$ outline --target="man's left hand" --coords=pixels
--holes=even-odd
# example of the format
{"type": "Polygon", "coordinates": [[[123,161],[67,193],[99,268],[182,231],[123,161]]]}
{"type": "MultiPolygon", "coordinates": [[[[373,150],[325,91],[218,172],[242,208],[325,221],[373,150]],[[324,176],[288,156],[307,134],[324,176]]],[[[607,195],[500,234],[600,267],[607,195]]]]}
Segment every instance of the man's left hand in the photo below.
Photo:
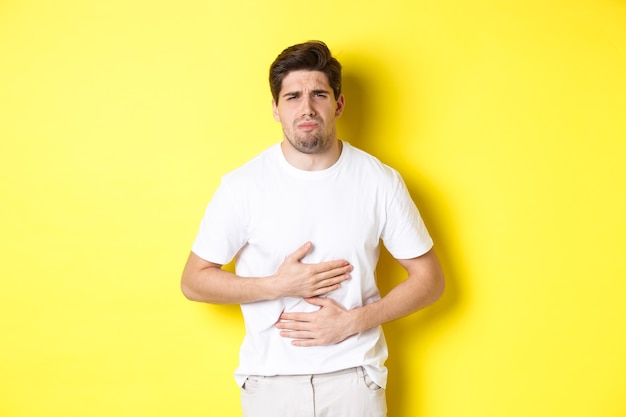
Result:
{"type": "Polygon", "coordinates": [[[313,312],[300,312],[282,313],[278,321],[275,326],[281,330],[280,335],[284,337],[294,339],[291,343],[295,346],[307,347],[311,346],[332,345],[340,342],[352,335],[351,330],[351,316],[350,312],[333,300],[329,298],[306,298],[305,301],[321,308],[313,312]]]}

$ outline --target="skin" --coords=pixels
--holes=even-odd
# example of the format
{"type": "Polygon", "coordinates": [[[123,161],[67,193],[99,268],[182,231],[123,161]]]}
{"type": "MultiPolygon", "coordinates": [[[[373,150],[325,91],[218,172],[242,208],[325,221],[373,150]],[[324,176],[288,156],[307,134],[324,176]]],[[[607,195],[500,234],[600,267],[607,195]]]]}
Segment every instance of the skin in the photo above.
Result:
{"type": "MultiPolygon", "coordinates": [[[[397,260],[407,272],[408,277],[377,302],[358,308],[347,310],[332,299],[322,297],[337,289],[348,279],[353,268],[346,259],[306,265],[300,261],[313,247],[311,242],[307,242],[287,257],[274,275],[267,277],[241,277],[222,269],[222,265],[206,261],[191,253],[184,269],[181,282],[182,291],[189,300],[220,304],[271,300],[289,296],[303,298],[309,303],[320,307],[317,311],[306,313],[283,313],[275,325],[283,337],[290,338],[295,346],[312,346],[336,344],[355,334],[415,312],[435,302],[443,294],[444,284],[443,273],[434,250],[415,258],[397,260]]],[[[287,161],[297,168],[310,171],[326,169],[333,165],[341,155],[341,144],[336,135],[336,120],[344,110],[344,95],[335,98],[325,73],[303,70],[290,72],[284,79],[278,100],[272,102],[274,118],[281,123],[284,138],[281,147],[287,161]]]]}
{"type": "Polygon", "coordinates": [[[300,261],[313,247],[312,242],[307,242],[287,257],[274,275],[266,277],[241,277],[222,269],[222,265],[206,261],[191,252],[182,274],[181,287],[183,293],[189,300],[217,304],[239,304],[257,301],[278,299],[284,297],[293,297],[306,298],[322,296],[339,288],[342,282],[350,278],[349,272],[354,268],[346,260],[331,261],[315,264],[305,264],[300,261]]]}
{"type": "Polygon", "coordinates": [[[278,102],[272,101],[274,119],[281,123],[284,137],[282,144],[282,150],[288,162],[297,168],[310,171],[326,169],[334,164],[341,154],[340,142],[336,135],[336,119],[341,116],[344,108],[344,96],[335,97],[325,74],[319,71],[293,71],[283,79],[281,92],[278,97],[278,102]]]}
{"type": "Polygon", "coordinates": [[[317,311],[310,313],[283,313],[275,327],[281,330],[281,336],[294,339],[291,344],[304,347],[309,346],[328,345],[338,343],[351,336],[387,322],[395,320],[417,311],[435,302],[443,294],[444,284],[443,274],[434,249],[421,256],[410,259],[399,259],[398,262],[408,271],[408,277],[389,292],[385,297],[374,303],[358,308],[347,310],[330,298],[308,298],[306,302],[321,307],[317,311]]]}

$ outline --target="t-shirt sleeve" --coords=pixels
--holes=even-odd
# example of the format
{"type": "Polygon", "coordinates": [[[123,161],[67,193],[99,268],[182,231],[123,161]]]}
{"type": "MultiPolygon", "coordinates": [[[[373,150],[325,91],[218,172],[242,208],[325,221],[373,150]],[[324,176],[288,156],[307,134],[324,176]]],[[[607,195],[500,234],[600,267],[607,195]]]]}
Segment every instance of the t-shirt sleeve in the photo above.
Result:
{"type": "Polygon", "coordinates": [[[394,258],[399,259],[410,259],[424,254],[432,248],[433,242],[429,234],[417,207],[411,198],[407,188],[402,178],[396,172],[395,185],[394,190],[387,203],[386,219],[382,234],[382,239],[385,246],[394,258]]]}
{"type": "Polygon", "coordinates": [[[242,200],[243,196],[234,192],[223,179],[207,207],[197,235],[192,247],[192,252],[207,261],[225,265],[230,262],[247,241],[247,217],[242,200]]]}

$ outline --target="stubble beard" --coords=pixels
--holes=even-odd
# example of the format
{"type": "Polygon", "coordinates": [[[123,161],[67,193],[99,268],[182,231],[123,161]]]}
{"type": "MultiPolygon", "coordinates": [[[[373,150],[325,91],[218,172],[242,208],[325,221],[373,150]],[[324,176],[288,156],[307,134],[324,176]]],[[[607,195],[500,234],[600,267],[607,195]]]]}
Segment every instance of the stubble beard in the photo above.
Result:
{"type": "Polygon", "coordinates": [[[291,136],[286,132],[284,131],[285,137],[294,148],[300,152],[306,154],[313,154],[320,153],[328,149],[335,136],[334,132],[304,132],[291,136]]]}

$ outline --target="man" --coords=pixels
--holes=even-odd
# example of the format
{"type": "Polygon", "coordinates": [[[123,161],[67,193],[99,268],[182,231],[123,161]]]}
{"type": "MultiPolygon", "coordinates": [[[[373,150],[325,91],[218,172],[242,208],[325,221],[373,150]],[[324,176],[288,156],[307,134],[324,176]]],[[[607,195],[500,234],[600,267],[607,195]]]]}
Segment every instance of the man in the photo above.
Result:
{"type": "Polygon", "coordinates": [[[406,316],[436,301],[443,291],[443,275],[426,228],[399,174],[373,157],[338,139],[336,133],[336,120],[344,110],[345,99],[341,92],[341,66],[323,42],[314,41],[287,47],[270,66],[270,83],[274,118],[282,124],[283,139],[241,167],[225,175],[207,209],[182,276],[182,291],[188,299],[201,302],[241,304],[246,330],[235,378],[240,387],[244,417],[316,416],[355,417],[386,415],[385,397],[387,348],[380,324],[406,316]],[[406,279],[381,298],[374,277],[381,239],[389,251],[409,273],[406,279]],[[235,275],[220,268],[234,258],[237,262],[235,275]]]}

